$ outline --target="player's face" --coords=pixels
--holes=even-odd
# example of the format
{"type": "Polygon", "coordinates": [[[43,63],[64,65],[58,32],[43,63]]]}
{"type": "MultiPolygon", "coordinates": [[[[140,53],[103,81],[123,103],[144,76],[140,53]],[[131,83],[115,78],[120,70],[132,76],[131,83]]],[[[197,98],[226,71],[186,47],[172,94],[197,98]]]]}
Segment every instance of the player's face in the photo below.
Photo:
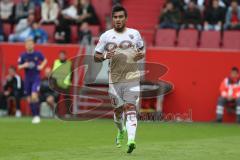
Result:
{"type": "Polygon", "coordinates": [[[118,31],[123,31],[124,27],[125,29],[126,20],[127,22],[127,17],[125,15],[124,11],[118,11],[120,12],[116,12],[114,13],[112,18],[113,24],[114,29],[118,31]]]}
{"type": "Polygon", "coordinates": [[[239,77],[239,73],[236,71],[231,71],[231,77],[234,78],[238,78],[239,77]]]}
{"type": "Polygon", "coordinates": [[[59,55],[59,59],[62,60],[66,60],[66,56],[65,53],[60,53],[59,55]]]}
{"type": "Polygon", "coordinates": [[[28,52],[32,52],[34,49],[34,42],[31,40],[27,41],[26,40],[25,47],[28,52]]]}
{"type": "Polygon", "coordinates": [[[15,70],[11,68],[10,67],[8,71],[10,76],[14,76],[15,74],[15,70]]]}

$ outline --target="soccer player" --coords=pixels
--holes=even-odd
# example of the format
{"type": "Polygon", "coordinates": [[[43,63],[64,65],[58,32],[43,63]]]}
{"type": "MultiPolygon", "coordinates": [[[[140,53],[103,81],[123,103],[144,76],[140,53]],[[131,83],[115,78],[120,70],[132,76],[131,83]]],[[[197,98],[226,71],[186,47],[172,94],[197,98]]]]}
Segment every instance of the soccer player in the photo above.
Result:
{"type": "Polygon", "coordinates": [[[47,61],[44,57],[43,54],[39,52],[34,50],[34,42],[32,39],[28,39],[25,41],[25,45],[26,51],[22,54],[21,55],[18,60],[19,65],[18,66],[19,69],[24,69],[25,71],[24,91],[27,96],[27,99],[30,105],[33,117],[32,123],[35,124],[40,123],[39,110],[39,98],[38,93],[40,89],[40,72],[44,67],[47,63],[47,61]]]}
{"type": "Polygon", "coordinates": [[[112,10],[112,17],[113,29],[111,29],[102,34],[98,43],[95,49],[95,53],[94,58],[95,62],[101,62],[109,58],[109,93],[112,103],[114,107],[114,121],[118,129],[118,133],[116,139],[116,143],[117,147],[121,147],[123,141],[125,130],[125,124],[126,128],[128,137],[128,142],[127,144],[128,148],[127,153],[130,153],[136,148],[135,137],[137,125],[137,103],[139,96],[139,92],[140,88],[139,84],[140,80],[140,76],[138,68],[138,61],[144,57],[145,51],[144,44],[139,32],[137,30],[126,27],[126,23],[128,15],[126,9],[120,5],[115,5],[112,10]],[[127,122],[124,124],[125,120],[127,122]]]}

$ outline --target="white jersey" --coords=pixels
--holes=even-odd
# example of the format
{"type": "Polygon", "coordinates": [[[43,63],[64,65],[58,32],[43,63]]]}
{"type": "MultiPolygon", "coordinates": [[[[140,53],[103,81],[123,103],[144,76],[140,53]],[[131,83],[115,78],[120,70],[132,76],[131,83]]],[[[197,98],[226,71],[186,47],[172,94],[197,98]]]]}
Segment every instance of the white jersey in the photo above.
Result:
{"type": "Polygon", "coordinates": [[[138,69],[137,62],[133,61],[133,56],[137,53],[137,49],[144,47],[144,43],[139,32],[137,30],[129,28],[125,28],[127,29],[122,33],[118,33],[113,29],[109,30],[102,34],[97,45],[95,49],[96,52],[104,54],[108,52],[112,52],[115,51],[115,54],[110,61],[109,68],[109,82],[111,83],[131,81],[135,79],[136,79],[137,75],[139,79],[139,73],[138,69]]]}

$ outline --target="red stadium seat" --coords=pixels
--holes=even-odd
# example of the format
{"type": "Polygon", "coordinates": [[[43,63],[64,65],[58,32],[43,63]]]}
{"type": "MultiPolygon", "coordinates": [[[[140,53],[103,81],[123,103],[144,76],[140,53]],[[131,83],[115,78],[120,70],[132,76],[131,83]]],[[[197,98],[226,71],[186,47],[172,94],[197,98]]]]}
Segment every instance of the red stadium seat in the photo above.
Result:
{"type": "Polygon", "coordinates": [[[212,31],[203,31],[201,35],[201,39],[200,48],[218,48],[220,47],[220,43],[221,37],[220,32],[212,31]]]}
{"type": "Polygon", "coordinates": [[[228,49],[240,49],[240,32],[238,31],[226,31],[224,32],[223,43],[223,48],[228,49]]]}
{"type": "Polygon", "coordinates": [[[154,32],[151,30],[140,30],[141,35],[145,42],[147,46],[152,46],[153,45],[154,37],[154,32]]]}
{"type": "Polygon", "coordinates": [[[3,30],[5,34],[6,38],[7,37],[12,33],[12,28],[11,24],[7,23],[3,23],[3,30]]]}
{"type": "Polygon", "coordinates": [[[92,5],[93,5],[97,15],[99,19],[100,23],[103,29],[104,27],[105,29],[106,20],[106,16],[110,16],[111,14],[112,0],[91,0],[92,5]]]}
{"type": "Polygon", "coordinates": [[[176,30],[168,29],[158,29],[156,36],[156,46],[163,47],[173,47],[175,46],[176,36],[176,30]]]}
{"type": "Polygon", "coordinates": [[[98,25],[91,25],[90,28],[91,31],[93,36],[99,36],[100,30],[100,26],[98,25]]]}
{"type": "Polygon", "coordinates": [[[78,37],[77,26],[76,25],[72,25],[71,28],[71,42],[73,43],[77,43],[78,41],[78,37]]]}
{"type": "Polygon", "coordinates": [[[41,28],[45,30],[47,32],[48,36],[48,41],[49,43],[53,43],[54,41],[55,26],[56,25],[42,25],[41,28]]]}
{"type": "Polygon", "coordinates": [[[178,40],[178,47],[189,48],[195,48],[197,47],[198,39],[198,31],[196,30],[180,30],[178,40]]]}

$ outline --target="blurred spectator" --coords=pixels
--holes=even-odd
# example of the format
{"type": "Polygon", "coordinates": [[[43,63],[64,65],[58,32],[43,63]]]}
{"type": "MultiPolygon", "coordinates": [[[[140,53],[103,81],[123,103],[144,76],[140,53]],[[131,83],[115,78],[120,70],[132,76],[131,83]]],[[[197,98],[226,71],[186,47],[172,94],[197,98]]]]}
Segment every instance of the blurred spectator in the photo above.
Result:
{"type": "Polygon", "coordinates": [[[240,6],[238,6],[238,2],[235,0],[233,0],[231,3],[231,7],[229,7],[226,15],[226,19],[224,27],[225,29],[236,30],[240,30],[240,6]]]}
{"type": "Polygon", "coordinates": [[[183,11],[184,7],[184,0],[168,0],[168,2],[172,2],[172,3],[174,7],[175,8],[181,11],[183,11]]]}
{"type": "Polygon", "coordinates": [[[225,12],[223,8],[219,6],[219,0],[213,0],[212,2],[212,6],[208,7],[206,11],[204,21],[205,19],[204,25],[204,29],[207,30],[212,30],[219,31],[222,27],[225,15],[225,12]]]}
{"type": "Polygon", "coordinates": [[[35,18],[34,15],[35,14],[29,14],[29,15],[27,19],[21,19],[16,26],[15,31],[15,33],[9,35],[8,41],[11,42],[24,42],[28,37],[29,39],[32,30],[31,27],[33,23],[35,18]]]}
{"type": "Polygon", "coordinates": [[[45,117],[53,117],[54,113],[53,111],[54,111],[56,105],[57,99],[58,101],[58,96],[57,92],[53,91],[49,86],[49,78],[51,74],[51,68],[47,67],[45,70],[45,74],[43,79],[41,80],[40,91],[40,103],[41,101],[40,108],[40,116],[45,117]]]}
{"type": "Polygon", "coordinates": [[[65,25],[75,24],[80,21],[79,20],[80,5],[79,0],[73,0],[72,3],[72,5],[71,5],[65,9],[61,11],[64,21],[66,21],[65,25]]]}
{"type": "Polygon", "coordinates": [[[29,14],[33,14],[34,12],[35,7],[34,3],[29,0],[23,0],[17,4],[16,7],[16,11],[15,18],[17,22],[21,19],[23,18],[27,18],[29,14]]]}
{"type": "Polygon", "coordinates": [[[220,88],[221,96],[219,97],[217,106],[216,111],[217,117],[216,121],[218,122],[222,122],[224,111],[224,107],[226,107],[231,103],[232,103],[236,104],[236,108],[237,122],[240,123],[240,81],[239,72],[238,68],[234,67],[231,70],[230,76],[225,78],[222,82],[220,86],[220,88]]]}
{"type": "Polygon", "coordinates": [[[46,1],[42,3],[41,8],[41,23],[56,23],[57,21],[58,14],[59,10],[58,5],[55,1],[54,3],[54,0],[44,0],[46,1]]]}
{"type": "Polygon", "coordinates": [[[186,6],[188,6],[189,2],[193,1],[193,3],[194,1],[197,6],[198,9],[199,7],[200,11],[203,11],[204,9],[205,0],[184,0],[186,6]]]}
{"type": "Polygon", "coordinates": [[[112,4],[114,5],[119,4],[121,4],[121,0],[112,0],[112,4]]]}
{"type": "Polygon", "coordinates": [[[11,0],[3,0],[1,1],[0,2],[0,16],[2,21],[4,22],[8,22],[12,23],[13,21],[14,5],[13,1],[11,0]]]}
{"type": "MultiPolygon", "coordinates": [[[[225,8],[229,6],[230,4],[230,0],[218,0],[218,2],[219,6],[225,8]]],[[[208,2],[207,6],[211,6],[213,1],[215,0],[209,0],[206,2],[208,2]]]]}
{"type": "Polygon", "coordinates": [[[40,29],[40,25],[39,22],[34,22],[32,25],[32,29],[30,35],[34,41],[35,43],[40,44],[46,43],[48,40],[48,35],[46,31],[41,28],[40,29]]]}
{"type": "Polygon", "coordinates": [[[198,30],[201,30],[202,26],[201,28],[201,15],[200,11],[197,7],[194,1],[190,1],[188,4],[188,6],[185,10],[183,16],[183,23],[182,28],[186,29],[190,28],[194,28],[198,30]]]}
{"type": "Polygon", "coordinates": [[[64,19],[60,19],[58,24],[57,24],[55,28],[55,32],[54,36],[56,43],[70,43],[71,41],[71,29],[69,25],[65,25],[64,22],[65,22],[64,19]]]}
{"type": "Polygon", "coordinates": [[[64,9],[69,5],[69,1],[67,0],[55,0],[58,4],[60,8],[60,9],[64,9]]]}
{"type": "Polygon", "coordinates": [[[70,116],[71,112],[70,110],[71,106],[69,99],[71,98],[70,95],[71,92],[70,89],[72,78],[72,74],[71,76],[72,70],[72,63],[71,61],[67,59],[66,52],[64,51],[60,51],[59,56],[59,58],[54,61],[53,66],[52,73],[52,77],[55,81],[56,82],[55,84],[56,90],[62,93],[64,93],[63,96],[65,100],[66,103],[65,104],[66,110],[67,108],[66,116],[70,116]]]}
{"type": "Polygon", "coordinates": [[[159,27],[162,28],[166,28],[179,29],[179,26],[181,18],[181,14],[179,10],[174,8],[173,3],[171,2],[167,2],[166,7],[164,8],[162,13],[160,17],[160,23],[159,27]]]}
{"type": "Polygon", "coordinates": [[[16,106],[16,111],[15,116],[17,117],[21,117],[20,105],[20,101],[23,96],[23,81],[22,81],[20,76],[16,73],[16,68],[13,66],[11,66],[8,70],[8,74],[6,78],[6,82],[3,89],[3,93],[0,97],[0,102],[1,102],[0,106],[2,106],[2,114],[6,114],[7,112],[7,105],[10,98],[14,98],[16,106]]]}
{"type": "Polygon", "coordinates": [[[31,0],[29,1],[33,2],[36,7],[42,6],[40,5],[42,4],[44,0],[31,0]]]}
{"type": "Polygon", "coordinates": [[[79,18],[80,22],[87,22],[87,23],[92,25],[95,24],[99,24],[99,21],[94,8],[90,2],[89,0],[81,0],[80,3],[81,4],[81,8],[79,14],[80,15],[79,18]]]}
{"type": "Polygon", "coordinates": [[[2,21],[0,19],[0,42],[3,41],[4,41],[4,34],[2,21]]]}
{"type": "Polygon", "coordinates": [[[92,34],[90,28],[89,30],[89,26],[87,22],[85,22],[80,26],[79,27],[78,35],[79,37],[79,43],[83,45],[89,45],[91,44],[92,34]]]}

